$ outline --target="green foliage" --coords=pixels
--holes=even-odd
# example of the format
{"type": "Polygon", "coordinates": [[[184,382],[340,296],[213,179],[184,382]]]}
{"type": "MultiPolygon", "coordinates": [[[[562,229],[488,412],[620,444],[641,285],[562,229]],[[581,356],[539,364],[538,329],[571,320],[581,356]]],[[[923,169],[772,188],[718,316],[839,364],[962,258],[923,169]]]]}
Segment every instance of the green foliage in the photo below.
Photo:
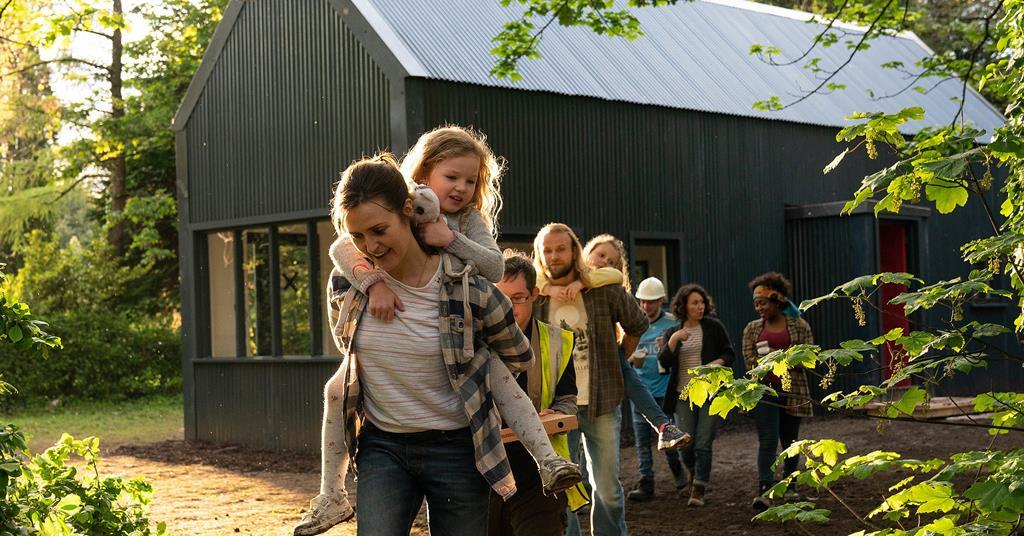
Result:
{"type": "Polygon", "coordinates": [[[824,524],[829,522],[831,511],[824,509],[818,509],[814,508],[814,504],[809,502],[796,502],[794,503],[785,503],[771,507],[757,515],[752,519],[760,521],[768,521],[779,522],[794,521],[802,523],[815,523],[824,524]]]}
{"type": "Polygon", "coordinates": [[[5,458],[0,471],[6,475],[6,483],[0,476],[0,494],[6,498],[0,513],[0,531],[6,534],[89,534],[134,535],[164,534],[166,529],[162,523],[152,532],[145,511],[151,500],[152,486],[142,479],[124,479],[120,477],[101,477],[98,469],[99,441],[96,437],[77,441],[66,433],[57,444],[38,455],[30,457],[22,437],[7,441],[0,435],[0,450],[5,458]],[[85,465],[80,468],[70,464],[72,457],[82,457],[85,465]]]}
{"type": "Polygon", "coordinates": [[[63,343],[65,351],[42,358],[27,357],[16,348],[0,346],[0,367],[19,385],[26,397],[135,397],[147,394],[172,392],[180,387],[180,341],[178,331],[165,311],[173,298],[163,295],[158,281],[151,277],[153,267],[162,262],[156,248],[149,248],[139,264],[123,267],[109,252],[109,246],[102,239],[83,246],[75,243],[65,248],[38,230],[27,238],[22,253],[24,265],[3,287],[9,296],[36,304],[36,313],[53,325],[52,331],[63,343]]]}
{"type": "MultiPolygon", "coordinates": [[[[152,533],[144,510],[152,494],[152,487],[142,479],[125,480],[119,477],[100,477],[98,469],[99,440],[95,438],[76,440],[65,434],[57,444],[36,456],[30,456],[25,434],[12,424],[0,422],[0,535],[61,534],[147,535],[152,533]],[[81,469],[69,463],[74,456],[83,458],[84,465],[81,469]]],[[[10,306],[0,309],[0,321],[8,326],[7,340],[0,339],[0,348],[16,347],[19,357],[30,359],[39,353],[60,347],[60,340],[44,331],[44,326],[32,317],[26,305],[13,299],[5,291],[0,293],[0,301],[10,306]],[[25,326],[32,336],[11,336],[10,330],[18,326],[25,326]]],[[[0,376],[0,398],[15,394],[15,389],[0,376]]],[[[161,524],[155,533],[163,534],[166,528],[161,524]]],[[[6,274],[0,274],[0,279],[6,279],[6,274]]]]}
{"type": "Polygon", "coordinates": [[[544,31],[554,22],[564,27],[586,27],[597,34],[634,40],[643,34],[638,21],[628,8],[653,7],[677,4],[678,0],[628,0],[624,3],[627,9],[617,8],[614,0],[598,2],[587,0],[497,0],[507,7],[514,4],[523,6],[521,16],[517,19],[507,22],[497,36],[492,39],[496,46],[490,51],[496,58],[491,74],[498,78],[508,78],[513,81],[521,81],[522,75],[517,68],[520,59],[535,59],[540,57],[539,46],[544,31]],[[544,19],[544,23],[538,29],[532,21],[537,18],[544,19]]]}

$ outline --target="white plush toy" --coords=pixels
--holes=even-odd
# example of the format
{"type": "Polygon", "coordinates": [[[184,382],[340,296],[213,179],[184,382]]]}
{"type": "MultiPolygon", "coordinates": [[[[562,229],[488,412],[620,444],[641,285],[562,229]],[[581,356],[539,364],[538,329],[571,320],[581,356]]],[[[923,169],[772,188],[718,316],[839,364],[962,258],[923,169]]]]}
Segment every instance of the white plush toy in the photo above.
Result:
{"type": "Polygon", "coordinates": [[[437,220],[440,215],[440,206],[439,201],[435,193],[428,187],[424,185],[417,185],[414,190],[413,197],[413,202],[414,212],[413,219],[418,224],[429,223],[437,220]]]}

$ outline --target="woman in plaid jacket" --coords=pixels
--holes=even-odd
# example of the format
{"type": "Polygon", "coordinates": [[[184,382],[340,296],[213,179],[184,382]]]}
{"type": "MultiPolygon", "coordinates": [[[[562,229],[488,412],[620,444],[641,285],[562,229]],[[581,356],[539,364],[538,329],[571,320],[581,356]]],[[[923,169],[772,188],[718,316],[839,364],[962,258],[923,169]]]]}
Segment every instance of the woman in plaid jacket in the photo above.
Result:
{"type": "MultiPolygon", "coordinates": [[[[802,369],[791,369],[787,378],[780,378],[770,374],[764,379],[779,395],[764,397],[753,412],[757,426],[759,443],[758,457],[759,492],[751,505],[761,511],[771,505],[763,494],[774,485],[775,477],[772,468],[780,442],[783,449],[788,448],[797,438],[802,417],[808,417],[813,414],[806,372],[802,369]]],[[[781,273],[768,272],[753,279],[748,285],[753,292],[754,307],[760,318],[750,322],[743,330],[742,349],[747,371],[757,366],[759,358],[773,351],[786,349],[797,344],[813,344],[813,336],[808,322],[790,312],[795,310],[787,299],[792,292],[792,285],[781,273]]],[[[784,461],[784,470],[787,475],[797,469],[799,457],[790,457],[784,461]]]]}
{"type": "MultiPolygon", "coordinates": [[[[334,201],[334,224],[348,232],[355,246],[385,272],[389,286],[397,290],[404,306],[403,314],[389,323],[366,314],[368,297],[356,288],[345,290],[339,270],[333,271],[328,290],[330,324],[344,361],[325,389],[325,431],[334,419],[345,419],[345,437],[324,436],[324,460],[354,461],[358,473],[356,514],[359,535],[407,534],[424,498],[427,503],[431,533],[472,536],[486,532],[489,488],[506,497],[516,489],[500,436],[500,418],[486,383],[492,353],[514,373],[530,368],[533,358],[528,341],[515,323],[510,302],[486,279],[455,268],[450,257],[423,248],[411,229],[413,209],[406,182],[390,154],[356,162],[345,171],[334,201]]],[[[353,515],[345,497],[336,502],[329,493],[314,499],[313,510],[325,510],[312,518],[329,520],[308,533],[317,533],[353,515]]],[[[324,471],[341,471],[325,463],[324,471]]]]}

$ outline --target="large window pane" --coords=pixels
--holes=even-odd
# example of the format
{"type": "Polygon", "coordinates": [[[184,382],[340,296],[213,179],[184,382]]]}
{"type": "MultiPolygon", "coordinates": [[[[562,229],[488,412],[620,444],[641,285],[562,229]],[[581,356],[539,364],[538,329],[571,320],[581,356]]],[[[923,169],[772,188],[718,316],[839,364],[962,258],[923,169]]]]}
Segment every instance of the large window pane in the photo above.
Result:
{"type": "Polygon", "coordinates": [[[207,234],[208,246],[211,335],[211,353],[213,357],[231,357],[236,356],[234,283],[234,281],[233,233],[228,231],[207,234]]]}
{"type": "Polygon", "coordinates": [[[280,271],[282,346],[284,355],[310,355],[310,333],[309,314],[310,300],[308,256],[307,248],[308,240],[306,224],[278,228],[280,271]]]}
{"type": "Polygon", "coordinates": [[[245,256],[244,261],[245,297],[248,343],[248,355],[263,356],[271,355],[271,310],[269,276],[270,249],[269,228],[246,229],[243,234],[245,256]]]}

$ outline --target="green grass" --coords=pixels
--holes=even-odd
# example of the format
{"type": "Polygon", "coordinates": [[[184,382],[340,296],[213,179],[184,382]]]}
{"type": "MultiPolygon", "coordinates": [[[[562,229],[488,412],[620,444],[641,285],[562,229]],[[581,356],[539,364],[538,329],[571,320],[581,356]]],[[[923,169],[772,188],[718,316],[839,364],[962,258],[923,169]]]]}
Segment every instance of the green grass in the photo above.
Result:
{"type": "Polygon", "coordinates": [[[39,452],[54,444],[66,432],[77,438],[97,435],[101,440],[100,445],[102,450],[107,451],[121,445],[149,443],[169,439],[181,439],[183,435],[183,419],[182,400],[180,396],[158,396],[128,401],[72,401],[53,408],[40,404],[16,409],[9,413],[0,413],[0,422],[8,422],[16,425],[29,436],[29,445],[32,451],[39,452]]]}

